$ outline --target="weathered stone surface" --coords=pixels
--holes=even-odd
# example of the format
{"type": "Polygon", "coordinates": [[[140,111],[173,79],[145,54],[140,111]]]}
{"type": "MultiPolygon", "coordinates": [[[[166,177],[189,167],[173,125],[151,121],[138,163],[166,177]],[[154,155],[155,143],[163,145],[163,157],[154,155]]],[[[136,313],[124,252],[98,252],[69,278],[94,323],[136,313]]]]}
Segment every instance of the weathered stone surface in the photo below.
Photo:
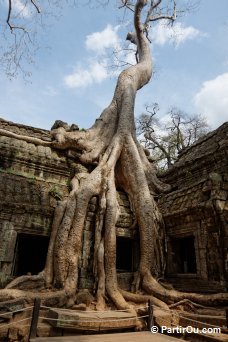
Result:
{"type": "MultiPolygon", "coordinates": [[[[189,291],[193,290],[213,292],[224,290],[228,273],[227,250],[228,229],[226,224],[228,217],[227,191],[228,187],[227,162],[227,138],[228,124],[225,124],[185,150],[172,168],[160,178],[173,186],[173,191],[168,194],[160,196],[158,201],[166,226],[168,252],[167,257],[167,277],[178,288],[189,291]],[[192,275],[175,273],[173,266],[173,253],[176,253],[172,239],[183,239],[193,235],[196,261],[196,273],[192,275]]],[[[87,168],[79,163],[73,152],[68,154],[63,151],[57,151],[48,147],[38,146],[16,139],[0,136],[0,282],[0,286],[4,286],[8,281],[12,279],[18,234],[32,234],[36,236],[49,236],[54,210],[57,204],[59,193],[63,199],[68,195],[70,176],[73,172],[78,172],[82,169],[87,172],[87,168]]],[[[84,226],[82,253],[80,264],[79,288],[93,289],[94,280],[92,271],[95,221],[98,205],[98,197],[94,196],[89,202],[87,218],[84,226]]],[[[122,190],[117,194],[120,214],[116,227],[116,236],[138,240],[138,227],[134,225],[134,218],[128,196],[122,190]]],[[[48,131],[0,120],[0,127],[19,134],[24,134],[51,141],[51,135],[48,131]]],[[[119,280],[124,288],[130,288],[131,277],[124,277],[120,275],[119,280]]]]}
{"type": "Polygon", "coordinates": [[[167,267],[167,274],[174,287],[181,290],[199,292],[213,292],[226,291],[228,275],[226,259],[228,260],[228,250],[226,244],[224,244],[228,235],[228,230],[226,226],[228,208],[227,207],[227,191],[228,179],[227,175],[228,165],[227,151],[228,143],[227,137],[228,129],[228,123],[225,124],[198,141],[184,151],[176,163],[160,178],[165,182],[171,184],[175,190],[168,194],[160,196],[158,203],[164,218],[168,240],[167,267]],[[195,275],[185,274],[181,274],[174,270],[174,258],[178,253],[177,249],[174,245],[175,240],[187,238],[191,236],[194,237],[194,246],[196,262],[196,266],[195,275]]]}
{"type": "Polygon", "coordinates": [[[91,294],[87,289],[83,289],[79,291],[76,298],[76,303],[79,304],[86,304],[87,306],[91,304],[94,299],[94,298],[91,294]]]}
{"type": "Polygon", "coordinates": [[[212,327],[214,326],[221,327],[225,327],[226,323],[226,319],[225,316],[211,315],[203,315],[185,312],[181,314],[182,318],[181,316],[179,320],[179,325],[183,326],[187,326],[190,325],[194,327],[198,327],[200,329],[204,328],[207,325],[212,327]],[[205,324],[202,323],[206,323],[206,325],[205,324]],[[193,323],[190,322],[192,321],[193,323]]]}
{"type": "Polygon", "coordinates": [[[120,273],[117,275],[118,283],[121,289],[122,288],[123,290],[130,291],[131,289],[131,285],[133,281],[133,273],[131,272],[127,272],[125,273],[120,273]]]}
{"type": "Polygon", "coordinates": [[[52,335],[50,335],[50,331],[52,328],[49,324],[45,323],[42,323],[42,325],[38,325],[37,330],[37,337],[48,337],[52,335]]]}
{"type": "Polygon", "coordinates": [[[9,313],[22,310],[24,308],[25,304],[25,303],[24,299],[12,299],[14,300],[9,300],[2,302],[0,302],[0,314],[5,313],[9,312],[9,313]]]}
{"type": "Polygon", "coordinates": [[[72,307],[72,310],[81,311],[86,311],[87,309],[86,304],[82,303],[81,304],[75,305],[72,307]]]}
{"type": "Polygon", "coordinates": [[[15,327],[10,327],[8,333],[8,337],[9,341],[18,341],[18,329],[15,327]]]}
{"type": "Polygon", "coordinates": [[[98,312],[76,312],[72,310],[67,312],[55,309],[51,309],[48,314],[49,322],[52,326],[60,328],[73,328],[77,330],[94,330],[98,331],[103,330],[111,330],[135,327],[137,323],[137,319],[136,315],[128,313],[122,312],[116,312],[112,311],[102,312],[96,311],[98,312]]]}

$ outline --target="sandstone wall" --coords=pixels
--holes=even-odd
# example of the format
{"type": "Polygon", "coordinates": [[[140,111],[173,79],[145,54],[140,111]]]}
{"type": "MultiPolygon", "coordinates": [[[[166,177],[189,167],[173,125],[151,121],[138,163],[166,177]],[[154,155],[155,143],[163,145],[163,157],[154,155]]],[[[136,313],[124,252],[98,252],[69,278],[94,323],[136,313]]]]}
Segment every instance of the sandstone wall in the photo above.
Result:
{"type": "MultiPolygon", "coordinates": [[[[55,208],[58,200],[66,198],[69,192],[69,184],[71,177],[82,166],[64,152],[56,151],[48,147],[39,146],[19,140],[0,135],[0,247],[0,285],[5,285],[13,276],[16,255],[17,237],[21,234],[36,236],[39,244],[38,236],[43,236],[50,237],[51,225],[55,208]]],[[[80,263],[80,278],[79,287],[93,288],[94,279],[92,273],[93,255],[94,229],[98,198],[92,198],[88,207],[87,217],[83,234],[83,245],[80,263]]],[[[118,195],[118,199],[121,213],[117,223],[117,235],[123,237],[132,239],[136,239],[137,229],[129,229],[132,225],[134,219],[130,208],[130,204],[126,195],[120,191],[118,195]]],[[[33,136],[47,140],[51,140],[49,131],[42,130],[22,125],[18,125],[0,119],[0,127],[18,134],[33,136]]],[[[132,276],[132,272],[120,273],[120,281],[125,289],[129,287],[129,280],[132,276]]]]}
{"type": "MultiPolygon", "coordinates": [[[[167,246],[167,278],[177,288],[192,291],[220,291],[225,289],[228,270],[228,241],[227,222],[228,218],[227,191],[228,186],[227,163],[227,140],[228,124],[225,124],[183,152],[176,164],[165,174],[160,179],[172,185],[173,189],[171,193],[161,196],[157,199],[166,224],[167,246]],[[194,274],[187,273],[182,274],[174,267],[173,256],[176,252],[173,241],[194,236],[194,244],[196,263],[196,270],[194,274]]],[[[3,285],[13,277],[16,254],[17,240],[20,234],[49,237],[50,233],[52,220],[57,201],[65,198],[68,194],[70,177],[82,166],[68,154],[53,150],[48,147],[37,146],[20,140],[0,136],[0,281],[3,285]]],[[[131,270],[119,272],[118,277],[122,287],[129,289],[133,273],[137,266],[139,253],[138,228],[133,226],[134,218],[127,195],[119,189],[118,198],[121,214],[117,223],[117,238],[123,237],[132,241],[132,250],[133,258],[131,270]]],[[[94,229],[98,198],[94,197],[90,200],[83,236],[83,245],[80,263],[80,287],[92,288],[94,279],[92,274],[94,229]]],[[[50,132],[0,120],[0,127],[19,134],[34,136],[47,140],[51,139],[50,132]]]]}
{"type": "Polygon", "coordinates": [[[217,291],[226,290],[227,286],[228,272],[228,230],[227,226],[228,216],[228,203],[227,199],[228,181],[228,142],[227,138],[228,130],[228,124],[226,123],[184,151],[177,162],[167,173],[162,176],[162,180],[173,186],[173,191],[169,194],[162,196],[159,200],[159,204],[165,220],[168,243],[167,268],[167,276],[178,289],[188,289],[194,291],[217,291]],[[175,253],[172,246],[174,240],[194,236],[196,263],[197,268],[195,274],[178,274],[173,268],[173,256],[175,253]]]}

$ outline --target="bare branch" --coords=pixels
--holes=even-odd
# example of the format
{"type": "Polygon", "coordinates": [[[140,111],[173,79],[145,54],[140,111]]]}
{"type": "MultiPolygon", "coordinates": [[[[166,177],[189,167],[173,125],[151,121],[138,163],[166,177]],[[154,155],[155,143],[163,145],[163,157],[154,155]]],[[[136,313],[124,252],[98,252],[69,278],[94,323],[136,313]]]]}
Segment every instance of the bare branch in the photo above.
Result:
{"type": "Polygon", "coordinates": [[[36,4],[35,0],[31,0],[31,2],[36,9],[38,14],[39,13],[40,15],[41,11],[37,4],[36,4]]]}
{"type": "Polygon", "coordinates": [[[154,104],[146,107],[147,114],[141,114],[137,121],[137,133],[140,143],[151,152],[155,163],[158,167],[158,168],[163,170],[172,165],[177,159],[180,152],[182,151],[208,132],[208,125],[204,118],[199,115],[189,115],[177,108],[174,107],[168,112],[170,119],[167,119],[165,124],[155,117],[158,110],[158,104],[154,104]],[[142,133],[144,136],[143,140],[141,137],[142,133]]]}
{"type": "MultiPolygon", "coordinates": [[[[176,19],[177,14],[176,7],[176,2],[177,1],[173,0],[173,13],[171,15],[162,13],[163,14],[157,14],[153,15],[151,12],[151,14],[148,18],[147,20],[150,21],[156,21],[164,19],[169,20],[172,22],[174,22],[176,19]]],[[[156,9],[158,6],[161,2],[162,1],[158,1],[158,5],[156,5],[156,9]]]]}
{"type": "Polygon", "coordinates": [[[156,115],[159,110],[159,106],[158,103],[154,103],[151,105],[146,105],[146,110],[150,115],[151,113],[152,117],[156,115]],[[148,109],[150,108],[152,107],[152,111],[148,109]]]}
{"type": "Polygon", "coordinates": [[[129,3],[129,1],[127,0],[122,0],[123,5],[119,6],[119,10],[120,9],[124,7],[128,9],[133,12],[134,12],[134,5],[129,3]]]}
{"type": "Polygon", "coordinates": [[[12,4],[11,0],[8,0],[9,5],[8,6],[8,13],[6,23],[7,21],[8,26],[9,26],[11,31],[12,31],[12,27],[10,23],[11,14],[12,10],[12,4]]]}
{"type": "MultiPolygon", "coordinates": [[[[12,25],[11,22],[12,6],[12,0],[8,0],[8,12],[6,22],[9,27],[12,33],[14,29],[15,30],[19,30],[23,31],[28,34],[28,32],[24,26],[12,25]]],[[[41,13],[39,8],[35,2],[33,1],[35,0],[31,0],[31,2],[34,6],[39,14],[40,13],[41,13]]]]}
{"type": "Polygon", "coordinates": [[[152,9],[153,10],[159,6],[162,0],[158,0],[158,1],[154,3],[154,1],[151,1],[151,5],[152,9]]]}

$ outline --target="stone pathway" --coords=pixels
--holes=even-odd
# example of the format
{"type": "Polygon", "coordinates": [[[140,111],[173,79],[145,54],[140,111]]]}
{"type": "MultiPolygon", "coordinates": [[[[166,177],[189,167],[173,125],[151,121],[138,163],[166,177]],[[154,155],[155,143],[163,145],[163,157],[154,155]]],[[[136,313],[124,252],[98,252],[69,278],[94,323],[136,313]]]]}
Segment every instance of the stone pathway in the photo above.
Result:
{"type": "Polygon", "coordinates": [[[118,333],[114,334],[114,333],[109,334],[89,335],[68,336],[60,337],[50,337],[31,339],[30,342],[42,342],[46,341],[55,342],[59,342],[63,341],[68,342],[170,342],[177,342],[181,340],[170,336],[159,334],[160,333],[153,334],[149,332],[134,332],[132,333],[118,333]]]}

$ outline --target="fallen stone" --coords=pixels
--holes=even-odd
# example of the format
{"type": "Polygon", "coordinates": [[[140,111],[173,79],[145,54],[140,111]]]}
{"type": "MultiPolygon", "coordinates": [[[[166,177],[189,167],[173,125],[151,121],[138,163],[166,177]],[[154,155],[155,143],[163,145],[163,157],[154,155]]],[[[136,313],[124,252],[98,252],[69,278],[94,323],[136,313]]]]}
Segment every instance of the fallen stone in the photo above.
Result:
{"type": "Polygon", "coordinates": [[[72,310],[85,311],[86,311],[86,307],[87,309],[86,304],[80,303],[82,304],[74,305],[72,308],[72,310]]]}
{"type": "Polygon", "coordinates": [[[76,312],[72,310],[66,311],[62,311],[58,309],[51,309],[48,313],[49,323],[53,326],[57,328],[68,328],[78,330],[91,330],[95,331],[104,330],[126,329],[136,327],[138,319],[136,315],[132,313],[111,311],[101,312],[96,311],[92,312],[76,312]]]}
{"type": "Polygon", "coordinates": [[[94,301],[94,298],[87,289],[82,289],[84,290],[80,290],[77,295],[76,299],[76,303],[79,304],[83,303],[84,304],[88,306],[89,305],[94,301]]]}
{"type": "Polygon", "coordinates": [[[23,299],[11,299],[13,300],[3,301],[5,302],[0,302],[0,314],[7,313],[13,313],[15,311],[19,311],[23,309],[25,304],[25,300],[23,299]]]}

